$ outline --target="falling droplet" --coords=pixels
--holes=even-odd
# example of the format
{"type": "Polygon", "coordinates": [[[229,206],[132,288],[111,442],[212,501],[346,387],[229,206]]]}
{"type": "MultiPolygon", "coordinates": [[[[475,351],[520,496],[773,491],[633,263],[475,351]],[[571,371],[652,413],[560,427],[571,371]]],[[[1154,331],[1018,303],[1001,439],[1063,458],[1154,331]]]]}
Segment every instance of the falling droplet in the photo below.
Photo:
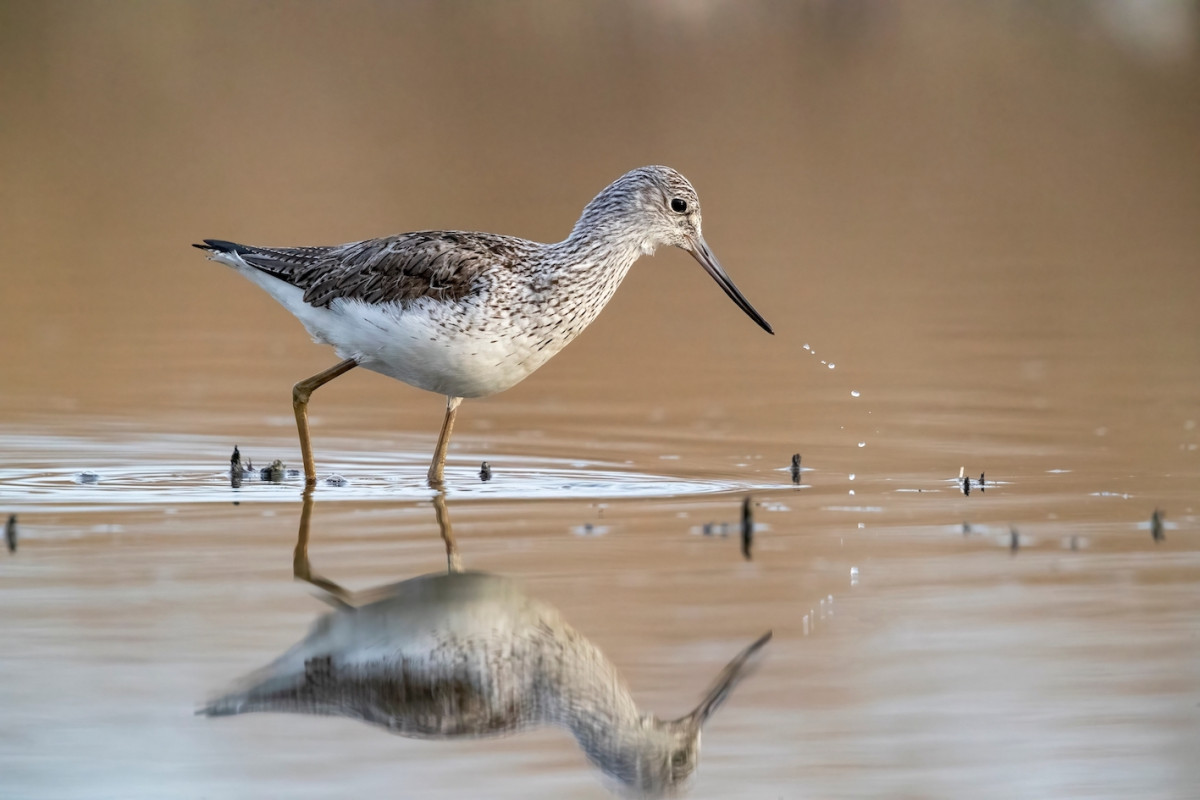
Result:
{"type": "Polygon", "coordinates": [[[836,365],[835,363],[829,363],[828,366],[829,369],[835,369],[836,365]]]}
{"type": "Polygon", "coordinates": [[[851,396],[856,398],[860,396],[860,392],[857,390],[853,390],[850,392],[851,396]]]}
{"type": "Polygon", "coordinates": [[[866,446],[866,442],[864,440],[863,442],[859,442],[857,446],[860,448],[862,448],[866,446]]]}

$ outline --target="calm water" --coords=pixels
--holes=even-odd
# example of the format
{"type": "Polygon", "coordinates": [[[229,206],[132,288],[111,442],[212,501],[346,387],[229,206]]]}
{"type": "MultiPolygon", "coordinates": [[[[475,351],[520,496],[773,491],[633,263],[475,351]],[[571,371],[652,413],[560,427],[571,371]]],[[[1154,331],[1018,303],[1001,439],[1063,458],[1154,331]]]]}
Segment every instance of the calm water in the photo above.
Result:
{"type": "MultiPolygon", "coordinates": [[[[0,364],[0,512],[18,514],[19,550],[0,558],[0,796],[18,798],[608,796],[569,734],[548,729],[499,740],[436,742],[405,740],[348,719],[260,714],[214,720],[192,716],[197,705],[296,642],[325,607],[291,574],[302,482],[228,484],[229,453],[300,466],[288,390],[334,360],[262,292],[186,247],[206,235],[278,244],[334,242],[422,227],[482,228],[546,239],[563,237],[586,201],[612,178],[641,163],[667,162],[691,177],[705,204],[705,235],[733,278],[779,333],[758,331],[684,253],[642,259],[592,330],[518,388],[462,407],[447,469],[448,505],[465,565],[521,580],[529,594],[556,606],[621,669],[641,707],[665,717],[685,714],[726,660],[768,628],[775,632],[762,664],[707,725],[693,797],[1200,798],[1200,248],[1194,5],[1150,39],[1121,27],[1121,4],[1042,17],[1019,3],[976,12],[798,7],[653,4],[627,7],[351,6],[344,16],[319,5],[272,9],[238,5],[46,5],[9,9],[3,55],[4,151],[23,153],[0,188],[0,364]],[[753,560],[743,559],[737,522],[746,495],[756,504],[753,560]],[[1152,541],[1150,517],[1165,510],[1165,540],[1152,541]],[[798,451],[805,470],[794,485],[787,465],[798,451]],[[962,493],[959,471],[987,485],[962,493]]],[[[317,487],[310,556],[320,573],[358,590],[445,568],[425,471],[443,409],[442,400],[371,374],[352,373],[316,393],[311,406],[318,471],[346,481],[317,487]]]]}

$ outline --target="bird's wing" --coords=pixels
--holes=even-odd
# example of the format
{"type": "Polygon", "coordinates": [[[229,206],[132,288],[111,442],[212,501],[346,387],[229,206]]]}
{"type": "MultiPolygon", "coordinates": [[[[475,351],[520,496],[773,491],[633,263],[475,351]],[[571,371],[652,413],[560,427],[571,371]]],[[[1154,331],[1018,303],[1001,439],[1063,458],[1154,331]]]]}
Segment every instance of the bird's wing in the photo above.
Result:
{"type": "Polygon", "coordinates": [[[470,232],[444,231],[423,231],[327,247],[273,248],[242,245],[215,240],[205,240],[206,249],[236,253],[248,264],[304,290],[304,300],[313,306],[326,307],[337,298],[355,299],[370,303],[395,302],[405,304],[427,296],[448,300],[461,299],[477,289],[479,280],[489,268],[510,268],[529,258],[536,247],[534,243],[512,237],[470,232]]]}

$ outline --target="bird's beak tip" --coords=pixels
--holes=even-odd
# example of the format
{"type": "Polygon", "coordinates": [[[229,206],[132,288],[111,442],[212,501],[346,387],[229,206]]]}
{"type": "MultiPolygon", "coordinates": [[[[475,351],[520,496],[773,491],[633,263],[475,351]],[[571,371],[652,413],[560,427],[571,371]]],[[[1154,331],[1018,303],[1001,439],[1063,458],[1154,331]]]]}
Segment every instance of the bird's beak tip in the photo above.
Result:
{"type": "Polygon", "coordinates": [[[705,270],[721,287],[725,292],[753,321],[770,334],[774,336],[774,331],[770,324],[758,313],[732,282],[702,238],[695,237],[688,240],[690,247],[688,251],[701,265],[705,270]]]}

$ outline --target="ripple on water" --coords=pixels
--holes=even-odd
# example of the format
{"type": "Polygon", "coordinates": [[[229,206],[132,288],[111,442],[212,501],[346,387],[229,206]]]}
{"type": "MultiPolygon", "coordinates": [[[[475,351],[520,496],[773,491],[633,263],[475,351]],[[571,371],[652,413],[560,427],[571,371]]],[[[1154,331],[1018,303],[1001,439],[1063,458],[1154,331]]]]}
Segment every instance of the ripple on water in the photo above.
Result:
{"type": "MultiPolygon", "coordinates": [[[[295,471],[278,484],[248,473],[240,489],[231,488],[227,469],[229,444],[206,437],[133,437],[117,441],[45,435],[0,436],[0,448],[9,454],[0,467],[0,502],[30,510],[87,510],[177,503],[294,502],[305,484],[295,471]]],[[[447,464],[445,475],[449,494],[457,499],[571,499],[660,498],[740,491],[774,487],[721,478],[668,476],[635,471],[610,461],[538,458],[490,453],[485,457],[496,466],[489,482],[480,481],[478,465],[484,458],[457,453],[452,461],[470,460],[471,465],[447,464]]],[[[387,451],[382,454],[322,448],[316,493],[321,500],[422,500],[434,495],[425,482],[428,453],[387,451]]],[[[242,445],[242,452],[274,453],[281,449],[278,441],[242,445]]]]}

